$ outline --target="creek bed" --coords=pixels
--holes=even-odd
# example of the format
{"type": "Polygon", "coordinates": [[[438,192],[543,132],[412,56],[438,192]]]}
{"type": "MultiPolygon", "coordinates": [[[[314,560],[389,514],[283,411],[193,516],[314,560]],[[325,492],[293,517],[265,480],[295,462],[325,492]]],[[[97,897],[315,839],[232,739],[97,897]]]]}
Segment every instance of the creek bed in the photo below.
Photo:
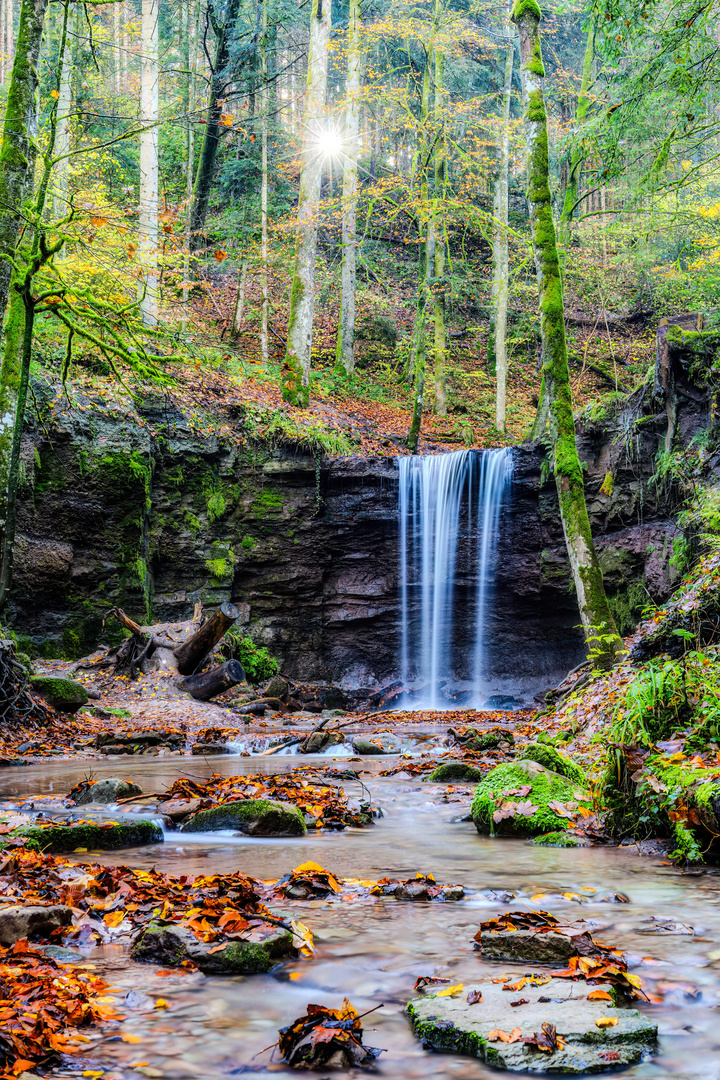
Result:
{"type": "MultiPolygon", "coordinates": [[[[104,1080],[144,1076],[182,1080],[250,1075],[285,1077],[303,1075],[270,1062],[270,1053],[256,1055],[276,1039],[277,1030],[304,1013],[309,1001],[337,1008],[346,994],[361,1013],[383,1002],[385,1007],[368,1019],[365,1043],[387,1049],[376,1065],[377,1076],[388,1078],[456,1077],[463,1080],[502,1075],[471,1058],[425,1052],[412,1033],[403,1010],[418,975],[441,975],[469,984],[481,973],[522,975],[523,965],[486,963],[471,945],[480,922],[506,909],[534,907],[612,924],[596,936],[633,954],[655,960],[632,969],[641,976],[695,984],[702,996],[695,1000],[676,990],[648,1011],[660,1022],[660,1052],[655,1058],[624,1072],[627,1077],[717,1078],[720,1073],[719,962],[709,958],[720,945],[720,876],[714,870],[685,874],[671,866],[616,848],[558,849],[535,847],[521,840],[481,838],[470,822],[452,821],[466,813],[468,801],[442,803],[445,786],[367,774],[362,777],[385,816],[369,829],[311,833],[301,839],[259,839],[167,834],[164,845],[68,857],[192,875],[239,870],[261,879],[279,877],[301,862],[312,860],[345,877],[404,878],[431,871],[439,883],[463,883],[467,898],[455,903],[413,903],[396,901],[296,902],[284,908],[313,927],[317,953],[282,965],[269,975],[244,978],[203,977],[197,974],[158,977],[154,967],[130,963],[124,950],[111,946],[84,951],[82,955],[110,977],[128,1020],[91,1040],[86,1057],[52,1075],[82,1075],[83,1070],[105,1069],[104,1080]],[[647,933],[648,919],[661,914],[694,927],[698,937],[647,933]],[[628,894],[630,904],[598,903],[597,897],[618,892],[628,894]],[[483,890],[514,891],[518,898],[504,902],[483,890]],[[169,1009],[154,1008],[157,997],[167,1001],[169,1009]],[[581,903],[562,894],[586,895],[581,903]],[[140,1041],[123,1042],[121,1033],[140,1041]]],[[[164,790],[179,776],[287,771],[299,762],[290,758],[242,758],[222,756],[211,759],[138,759],[92,762],[93,779],[116,774],[138,781],[147,792],[164,790]]],[[[89,762],[64,760],[1,771],[0,800],[37,793],[63,793],[90,773],[89,762]]],[[[388,757],[351,766],[379,771],[395,762],[388,757]]],[[[302,763],[333,767],[325,755],[302,763]]],[[[578,996],[586,994],[585,984],[577,984],[578,996]]]]}

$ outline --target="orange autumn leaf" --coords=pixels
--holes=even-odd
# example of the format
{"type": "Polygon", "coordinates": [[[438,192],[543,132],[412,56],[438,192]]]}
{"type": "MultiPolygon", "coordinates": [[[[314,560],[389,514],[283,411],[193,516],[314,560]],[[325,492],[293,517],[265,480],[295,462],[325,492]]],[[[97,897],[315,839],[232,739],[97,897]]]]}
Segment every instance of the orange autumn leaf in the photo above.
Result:
{"type": "Polygon", "coordinates": [[[588,995],[588,1000],[598,1000],[613,1001],[612,996],[607,992],[603,990],[592,990],[588,995]]]}

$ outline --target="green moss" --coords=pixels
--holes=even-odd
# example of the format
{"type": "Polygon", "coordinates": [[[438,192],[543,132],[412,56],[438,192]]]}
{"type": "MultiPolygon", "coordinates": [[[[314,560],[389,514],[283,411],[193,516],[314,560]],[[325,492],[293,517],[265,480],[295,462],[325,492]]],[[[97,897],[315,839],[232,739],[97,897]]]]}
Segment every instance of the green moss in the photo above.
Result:
{"type": "Polygon", "coordinates": [[[298,836],[306,834],[306,827],[304,819],[297,807],[289,803],[276,803],[261,799],[247,799],[227,803],[198,812],[182,827],[183,832],[201,832],[231,829],[238,829],[242,831],[256,822],[261,821],[261,827],[254,831],[258,835],[298,836]]]}
{"type": "Polygon", "coordinates": [[[240,543],[241,548],[247,551],[252,551],[257,545],[257,541],[254,537],[250,536],[245,536],[240,543]]]}
{"type": "Polygon", "coordinates": [[[558,773],[533,769],[531,761],[500,765],[487,774],[476,789],[471,809],[472,818],[479,832],[532,835],[540,835],[566,829],[569,822],[549,808],[549,803],[556,801],[564,804],[575,801],[574,795],[577,785],[558,773]],[[538,808],[531,817],[513,817],[494,824],[493,813],[503,798],[513,801],[529,801],[538,808]],[[502,794],[529,785],[532,790],[524,797],[502,794]]]}
{"type": "Polygon", "coordinates": [[[207,508],[208,522],[211,524],[223,516],[226,509],[226,503],[224,495],[219,491],[215,491],[207,498],[207,508]]]}
{"type": "Polygon", "coordinates": [[[272,656],[265,646],[258,645],[249,637],[243,635],[239,628],[233,627],[226,633],[222,646],[223,655],[228,659],[238,659],[244,668],[248,682],[256,684],[270,678],[280,671],[280,662],[272,656]]]}
{"type": "Polygon", "coordinates": [[[261,520],[264,519],[270,515],[274,515],[282,511],[284,501],[281,493],[269,488],[263,488],[256,496],[251,505],[250,511],[254,518],[261,520]]]}
{"type": "Polygon", "coordinates": [[[543,846],[564,847],[576,847],[581,846],[581,841],[575,836],[564,831],[555,831],[533,839],[532,844],[543,846]]]}
{"type": "Polygon", "coordinates": [[[74,712],[88,701],[87,692],[82,684],[73,680],[50,676],[35,676],[30,679],[30,689],[42,697],[52,706],[62,712],[74,712]]]}
{"type": "Polygon", "coordinates": [[[520,756],[521,759],[532,760],[542,765],[547,769],[564,776],[575,784],[584,787],[587,783],[587,778],[583,770],[571,759],[561,754],[552,746],[546,743],[530,743],[523,750],[520,756]]]}
{"type": "Polygon", "coordinates": [[[484,771],[465,762],[446,762],[437,767],[434,771],[427,779],[431,782],[450,782],[455,781],[476,782],[481,781],[484,775],[484,771]]]}
{"type": "Polygon", "coordinates": [[[74,825],[26,826],[14,830],[12,835],[24,838],[27,847],[38,851],[54,853],[73,851],[81,847],[90,850],[110,850],[159,842],[163,841],[163,831],[157,824],[147,821],[134,823],[120,823],[109,825],[86,823],[74,825]]]}
{"type": "Polygon", "coordinates": [[[542,19],[542,12],[536,0],[515,0],[511,15],[512,21],[517,23],[525,14],[530,14],[539,21],[542,19]]]}

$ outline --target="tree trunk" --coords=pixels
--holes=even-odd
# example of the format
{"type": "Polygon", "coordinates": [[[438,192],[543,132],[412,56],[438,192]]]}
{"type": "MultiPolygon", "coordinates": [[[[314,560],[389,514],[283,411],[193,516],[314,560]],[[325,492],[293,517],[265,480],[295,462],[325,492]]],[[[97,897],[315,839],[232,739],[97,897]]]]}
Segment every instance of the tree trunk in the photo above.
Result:
{"type": "Polygon", "coordinates": [[[309,400],[309,379],[315,299],[316,252],[322,171],[322,157],[317,144],[324,128],[329,43],[331,28],[331,0],[311,0],[310,35],[303,132],[303,151],[298,198],[296,250],[292,283],[285,360],[281,375],[283,399],[294,406],[306,407],[309,400]]]}
{"type": "Polygon", "coordinates": [[[502,103],[502,128],[497,180],[495,189],[493,235],[493,311],[489,338],[492,342],[492,365],[496,374],[496,427],[501,431],[505,431],[506,415],[507,348],[506,342],[509,275],[508,212],[508,180],[510,140],[509,124],[512,88],[514,45],[510,36],[509,22],[506,26],[508,41],[502,103]]]}
{"type": "Polygon", "coordinates": [[[269,358],[268,345],[268,274],[267,270],[268,258],[268,143],[269,103],[267,49],[268,23],[267,0],[262,0],[262,30],[260,55],[261,65],[261,227],[261,295],[260,318],[260,351],[262,363],[267,364],[269,358]]]}
{"type": "MultiPolygon", "coordinates": [[[[435,49],[435,122],[443,131],[436,144],[434,165],[435,169],[434,214],[434,263],[433,272],[436,282],[434,293],[434,319],[435,341],[434,371],[435,391],[435,413],[441,416],[447,416],[446,375],[447,349],[446,340],[446,309],[444,279],[445,271],[445,224],[444,205],[447,167],[446,158],[447,148],[444,134],[444,118],[442,114],[445,105],[444,86],[444,54],[435,49]]],[[[435,28],[439,29],[441,14],[441,0],[435,0],[435,28]]]]}
{"type": "Polygon", "coordinates": [[[214,647],[240,615],[237,609],[232,603],[224,603],[187,641],[175,649],[175,655],[178,662],[178,669],[182,675],[191,675],[206,658],[214,647]]]}
{"type": "Polygon", "coordinates": [[[179,680],[178,688],[185,691],[197,700],[206,701],[221,694],[229,689],[245,680],[245,671],[238,660],[231,660],[206,672],[179,680]]]}
{"type": "MultiPolygon", "coordinates": [[[[24,204],[32,191],[36,128],[36,98],[38,83],[38,60],[44,20],[48,0],[23,0],[20,11],[17,46],[8,91],[0,157],[0,255],[13,255],[24,213],[24,204]]],[[[0,458],[5,459],[1,444],[9,432],[10,439],[15,414],[16,392],[3,376],[0,380],[0,458]]],[[[0,261],[0,323],[4,320],[8,302],[11,272],[10,264],[3,257],[0,261]]],[[[0,475],[0,490],[4,489],[7,477],[0,475]]],[[[7,17],[11,22],[12,8],[7,17]]]]}
{"type": "MultiPolygon", "coordinates": [[[[55,145],[58,161],[55,167],[53,210],[55,220],[61,220],[69,211],[68,189],[70,141],[70,116],[72,108],[72,81],[71,77],[72,61],[72,43],[67,35],[63,55],[59,60],[61,67],[57,106],[57,132],[55,145]]],[[[117,10],[117,3],[112,9],[117,10]]]]}
{"type": "Polygon", "coordinates": [[[204,233],[218,147],[221,136],[221,119],[222,107],[220,103],[228,84],[227,68],[230,58],[229,42],[238,14],[241,0],[229,0],[224,22],[220,24],[217,18],[217,8],[211,2],[208,9],[216,37],[216,46],[213,64],[205,132],[193,190],[192,204],[190,212],[190,251],[195,252],[207,245],[204,233]]]}
{"type": "MultiPolygon", "coordinates": [[[[580,146],[572,150],[568,175],[568,181],[563,204],[559,230],[562,241],[567,242],[569,235],[569,225],[579,201],[579,182],[585,155],[580,146]]],[[[592,26],[588,34],[584,56],[581,83],[578,99],[574,133],[576,138],[586,117],[591,104],[590,91],[593,80],[594,32],[592,26]]]]}
{"type": "Polygon", "coordinates": [[[611,664],[622,645],[611,615],[592,538],[584,493],[583,474],[577,451],[566,348],[562,286],[550,196],[547,124],[543,87],[544,76],[539,29],[541,13],[535,0],[516,0],[512,17],[519,29],[524,118],[526,131],[530,222],[539,293],[543,375],[549,410],[549,426],[555,476],[561,516],[581,617],[589,652],[598,667],[611,664]]]}
{"type": "Polygon", "coordinates": [[[348,65],[347,69],[342,208],[342,222],[341,307],[337,341],[336,370],[347,377],[353,373],[355,364],[354,351],[357,248],[356,227],[357,195],[357,176],[359,144],[361,66],[360,30],[361,10],[361,0],[350,0],[347,37],[348,65]]]}
{"type": "Polygon", "coordinates": [[[406,442],[407,448],[414,454],[417,450],[420,434],[424,404],[426,365],[427,358],[426,327],[428,299],[428,275],[430,260],[431,231],[427,212],[428,192],[428,124],[430,101],[430,89],[433,54],[431,50],[427,55],[423,78],[418,141],[413,172],[420,188],[420,203],[416,218],[419,237],[418,264],[418,290],[413,341],[411,355],[411,370],[414,377],[414,394],[412,419],[406,442]]]}
{"type": "Polygon", "coordinates": [[[194,125],[194,115],[196,103],[196,75],[198,51],[198,38],[200,5],[198,0],[188,0],[188,19],[189,29],[186,55],[188,71],[186,145],[185,197],[186,207],[185,236],[185,252],[183,260],[182,305],[182,329],[186,331],[188,323],[188,311],[190,299],[190,278],[191,210],[193,187],[193,178],[195,154],[194,125]]]}
{"type": "Polygon", "coordinates": [[[242,322],[244,317],[244,311],[247,271],[247,256],[243,255],[239,279],[230,337],[232,341],[236,341],[240,335],[242,322]]]}
{"type": "Polygon", "coordinates": [[[140,117],[143,128],[140,137],[139,254],[144,280],[141,286],[141,308],[143,320],[146,326],[156,326],[158,313],[158,187],[159,183],[158,142],[159,102],[158,0],[142,0],[141,113],[140,117]]]}

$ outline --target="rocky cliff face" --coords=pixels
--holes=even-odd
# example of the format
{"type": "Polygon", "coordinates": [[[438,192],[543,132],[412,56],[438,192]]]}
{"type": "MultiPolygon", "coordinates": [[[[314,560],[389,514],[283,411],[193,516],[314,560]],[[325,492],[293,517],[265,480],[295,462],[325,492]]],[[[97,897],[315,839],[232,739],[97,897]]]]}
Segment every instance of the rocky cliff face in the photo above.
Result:
{"type": "MultiPolygon", "coordinates": [[[[30,422],[23,449],[24,475],[15,579],[8,615],[32,651],[45,655],[84,655],[100,641],[103,612],[116,603],[140,620],[189,618],[197,598],[209,605],[230,598],[239,606],[246,631],[281,657],[285,671],[299,679],[345,681],[349,685],[383,685],[397,676],[400,626],[398,567],[397,467],[393,458],[322,460],[288,449],[246,448],[231,437],[208,436],[175,406],[158,396],[133,406],[85,397],[71,407],[38,388],[41,418],[30,422]]],[[[526,695],[552,683],[583,656],[553,481],[546,474],[542,446],[515,449],[513,483],[499,522],[497,575],[489,634],[491,665],[500,686],[518,686],[526,695]]],[[[591,515],[606,579],[625,633],[646,599],[663,600],[672,586],[673,492],[650,482],[668,427],[667,392],[649,386],[630,399],[584,417],[579,428],[580,455],[587,464],[587,490],[591,515]]],[[[710,422],[714,399],[708,390],[692,390],[685,344],[672,352],[674,428],[685,442],[710,422]]],[[[461,588],[473,590],[472,568],[468,568],[461,588]]]]}

